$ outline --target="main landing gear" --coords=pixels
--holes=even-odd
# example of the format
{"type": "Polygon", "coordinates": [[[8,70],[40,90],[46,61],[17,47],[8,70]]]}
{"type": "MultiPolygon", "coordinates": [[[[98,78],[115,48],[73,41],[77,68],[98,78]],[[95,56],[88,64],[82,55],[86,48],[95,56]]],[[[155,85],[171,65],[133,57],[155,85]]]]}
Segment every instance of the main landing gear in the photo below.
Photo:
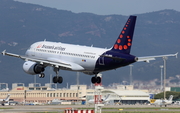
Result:
{"type": "Polygon", "coordinates": [[[60,76],[59,75],[59,68],[56,68],[55,66],[54,70],[56,74],[56,76],[54,76],[52,81],[54,82],[52,83],[62,83],[63,82],[63,78],[60,76]]]}
{"type": "Polygon", "coordinates": [[[91,78],[91,81],[93,84],[98,83],[98,84],[101,83],[101,79],[98,75],[97,77],[97,73],[95,76],[91,78]]]}
{"type": "MultiPolygon", "coordinates": [[[[57,75],[53,77],[53,80],[52,78],[53,83],[62,83],[63,82],[63,78],[60,76],[59,75],[59,68],[54,67],[54,70],[56,74],[57,75]]],[[[39,78],[44,78],[45,76],[45,75],[42,71],[39,75],[39,78]]]]}

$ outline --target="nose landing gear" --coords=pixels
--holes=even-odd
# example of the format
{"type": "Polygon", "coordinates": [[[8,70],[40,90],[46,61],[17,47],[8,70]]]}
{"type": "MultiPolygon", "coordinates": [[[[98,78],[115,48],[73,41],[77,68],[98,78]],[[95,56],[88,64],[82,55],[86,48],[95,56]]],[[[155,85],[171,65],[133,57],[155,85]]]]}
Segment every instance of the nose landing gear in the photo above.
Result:
{"type": "Polygon", "coordinates": [[[45,76],[45,74],[44,73],[40,73],[39,76],[39,78],[44,78],[45,76]]]}

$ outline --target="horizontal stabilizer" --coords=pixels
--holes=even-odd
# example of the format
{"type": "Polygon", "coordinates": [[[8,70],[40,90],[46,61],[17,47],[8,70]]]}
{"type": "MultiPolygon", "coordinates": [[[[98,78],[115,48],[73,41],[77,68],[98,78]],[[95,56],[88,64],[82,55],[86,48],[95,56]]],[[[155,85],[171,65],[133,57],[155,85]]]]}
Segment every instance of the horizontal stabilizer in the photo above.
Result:
{"type": "Polygon", "coordinates": [[[153,56],[152,56],[138,57],[138,62],[145,61],[143,62],[148,62],[149,64],[149,61],[154,60],[156,59],[154,58],[164,58],[172,56],[175,56],[177,59],[178,52],[174,54],[161,55],[153,56]]]}

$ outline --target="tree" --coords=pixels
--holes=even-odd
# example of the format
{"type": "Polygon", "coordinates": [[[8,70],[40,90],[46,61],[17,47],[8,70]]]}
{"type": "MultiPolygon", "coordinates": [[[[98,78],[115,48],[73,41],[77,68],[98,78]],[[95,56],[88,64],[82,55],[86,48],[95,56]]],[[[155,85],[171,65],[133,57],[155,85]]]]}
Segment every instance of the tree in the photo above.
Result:
{"type": "MultiPolygon", "coordinates": [[[[177,100],[180,99],[180,92],[168,91],[166,91],[166,99],[168,99],[170,95],[173,95],[173,100],[177,100]]],[[[155,95],[154,98],[155,99],[160,99],[164,98],[164,92],[162,92],[160,93],[155,95]]]]}

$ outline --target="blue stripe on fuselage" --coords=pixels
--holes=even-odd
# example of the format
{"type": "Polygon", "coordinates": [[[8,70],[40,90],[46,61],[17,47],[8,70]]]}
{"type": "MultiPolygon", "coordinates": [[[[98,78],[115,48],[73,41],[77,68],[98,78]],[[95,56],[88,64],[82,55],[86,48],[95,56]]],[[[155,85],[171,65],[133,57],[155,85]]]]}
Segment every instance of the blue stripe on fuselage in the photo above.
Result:
{"type": "Polygon", "coordinates": [[[100,56],[96,62],[94,73],[98,73],[100,72],[109,70],[114,69],[121,67],[126,66],[132,63],[136,62],[136,57],[132,55],[128,54],[120,53],[115,51],[109,50],[111,51],[108,51],[102,54],[102,56],[100,56]],[[112,56],[110,57],[103,57],[105,56],[112,56]]]}

